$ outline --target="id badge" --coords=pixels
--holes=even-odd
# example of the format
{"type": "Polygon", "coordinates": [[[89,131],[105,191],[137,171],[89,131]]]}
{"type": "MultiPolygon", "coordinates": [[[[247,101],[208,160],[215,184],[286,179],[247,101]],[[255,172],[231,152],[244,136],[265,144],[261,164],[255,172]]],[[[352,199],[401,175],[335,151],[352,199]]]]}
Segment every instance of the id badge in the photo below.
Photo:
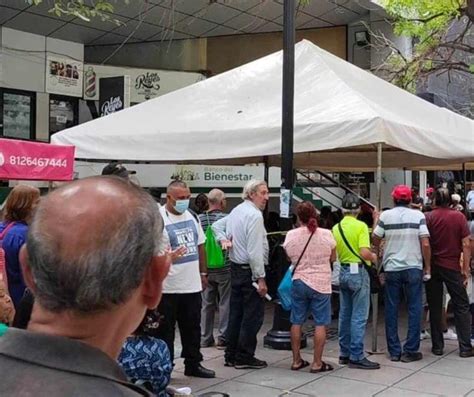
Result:
{"type": "Polygon", "coordinates": [[[359,264],[357,263],[350,263],[350,274],[358,274],[359,272],[359,264]]]}

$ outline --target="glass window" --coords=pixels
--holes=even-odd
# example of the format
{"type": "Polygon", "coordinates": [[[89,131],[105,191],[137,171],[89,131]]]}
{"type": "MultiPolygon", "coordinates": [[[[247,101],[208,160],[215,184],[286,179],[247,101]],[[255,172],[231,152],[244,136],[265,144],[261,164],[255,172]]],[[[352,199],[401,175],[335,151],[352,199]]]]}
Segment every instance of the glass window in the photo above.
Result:
{"type": "Polygon", "coordinates": [[[34,134],[35,110],[35,104],[36,98],[34,93],[2,89],[0,91],[1,112],[0,129],[1,135],[7,137],[25,139],[32,139],[34,134]]]}
{"type": "Polygon", "coordinates": [[[78,124],[78,100],[75,98],[55,96],[56,95],[50,95],[50,110],[49,123],[50,135],[67,128],[69,128],[78,124]]]}

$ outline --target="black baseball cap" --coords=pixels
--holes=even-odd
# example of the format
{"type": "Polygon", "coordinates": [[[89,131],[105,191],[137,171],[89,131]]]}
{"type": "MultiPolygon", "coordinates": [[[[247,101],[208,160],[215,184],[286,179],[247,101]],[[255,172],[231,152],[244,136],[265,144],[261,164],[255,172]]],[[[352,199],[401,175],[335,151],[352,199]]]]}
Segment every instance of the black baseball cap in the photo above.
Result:
{"type": "Polygon", "coordinates": [[[132,170],[127,170],[127,168],[118,162],[114,161],[105,166],[102,171],[102,175],[114,175],[125,178],[129,178],[127,177],[132,174],[136,174],[136,171],[132,170]]]}
{"type": "Polygon", "coordinates": [[[358,198],[355,194],[349,193],[343,197],[342,202],[342,208],[348,210],[355,210],[359,209],[361,205],[359,197],[358,198]]]}

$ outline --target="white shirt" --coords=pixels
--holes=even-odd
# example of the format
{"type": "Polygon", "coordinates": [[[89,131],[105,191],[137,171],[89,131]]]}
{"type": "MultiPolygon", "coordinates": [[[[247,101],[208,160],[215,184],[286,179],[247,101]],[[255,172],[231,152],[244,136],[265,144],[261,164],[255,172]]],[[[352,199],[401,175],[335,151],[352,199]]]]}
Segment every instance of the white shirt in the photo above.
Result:
{"type": "Polygon", "coordinates": [[[166,206],[161,206],[160,211],[164,221],[164,234],[168,242],[171,249],[174,250],[181,246],[186,246],[187,251],[183,256],[172,263],[170,270],[163,284],[163,293],[191,293],[200,292],[202,289],[199,265],[199,245],[205,244],[205,236],[200,224],[188,210],[183,215],[175,215],[166,210],[166,206]]]}
{"type": "Polygon", "coordinates": [[[233,262],[239,264],[249,264],[254,279],[265,277],[265,266],[268,262],[268,254],[269,250],[263,218],[262,211],[255,206],[250,200],[244,200],[244,202],[234,208],[228,216],[214,223],[212,227],[216,237],[219,241],[227,239],[232,241],[232,247],[229,253],[229,259],[233,262]]]}
{"type": "Polygon", "coordinates": [[[468,207],[470,211],[474,211],[474,190],[470,190],[467,195],[466,200],[468,207]]]}

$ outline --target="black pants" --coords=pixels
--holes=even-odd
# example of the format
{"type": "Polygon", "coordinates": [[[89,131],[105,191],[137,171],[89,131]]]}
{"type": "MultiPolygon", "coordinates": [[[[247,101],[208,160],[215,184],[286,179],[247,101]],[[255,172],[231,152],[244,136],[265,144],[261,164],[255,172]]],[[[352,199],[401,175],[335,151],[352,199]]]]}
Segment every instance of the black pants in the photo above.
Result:
{"type": "Polygon", "coordinates": [[[443,282],[446,286],[453,306],[456,330],[459,344],[460,352],[471,351],[472,348],[470,340],[470,328],[471,318],[468,295],[466,290],[463,285],[463,279],[462,274],[458,271],[452,270],[434,265],[432,268],[432,278],[426,285],[426,291],[430,314],[430,320],[432,344],[433,349],[443,349],[444,345],[442,321],[443,282]]]}
{"type": "Polygon", "coordinates": [[[174,359],[174,351],[175,329],[176,321],[178,324],[182,345],[181,357],[185,359],[184,362],[185,366],[193,366],[198,364],[204,359],[200,352],[200,338],[201,292],[196,293],[178,294],[163,294],[162,298],[157,310],[163,317],[157,330],[156,337],[162,339],[167,345],[170,351],[172,362],[174,359]]]}
{"type": "Polygon", "coordinates": [[[264,311],[264,302],[252,285],[252,274],[249,267],[235,264],[231,264],[231,290],[229,320],[227,331],[228,343],[225,355],[226,361],[232,361],[243,364],[254,357],[257,344],[257,335],[263,323],[264,311]]]}

